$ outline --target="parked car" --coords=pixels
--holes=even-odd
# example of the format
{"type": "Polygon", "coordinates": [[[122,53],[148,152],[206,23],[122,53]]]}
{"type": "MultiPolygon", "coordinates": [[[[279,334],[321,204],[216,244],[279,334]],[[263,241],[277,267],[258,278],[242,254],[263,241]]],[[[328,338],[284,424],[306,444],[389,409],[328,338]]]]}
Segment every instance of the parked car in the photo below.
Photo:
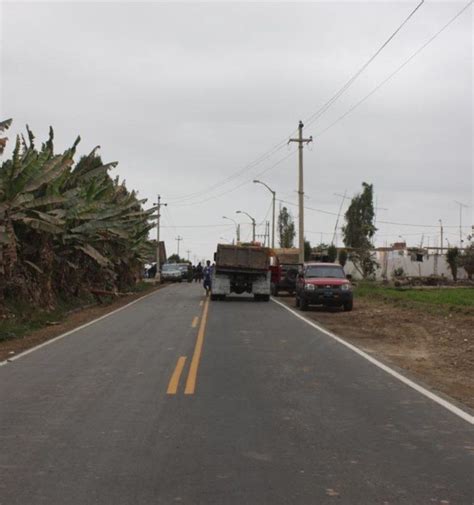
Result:
{"type": "Polygon", "coordinates": [[[192,266],[190,264],[186,263],[179,263],[181,264],[177,264],[177,266],[181,272],[182,280],[184,280],[188,282],[192,282],[193,278],[192,266]]]}
{"type": "Polygon", "coordinates": [[[346,277],[343,269],[341,265],[333,263],[305,263],[302,269],[298,275],[296,286],[296,306],[303,310],[307,310],[310,305],[338,306],[344,308],[344,310],[349,311],[353,309],[353,299],[352,284],[346,277]]]}
{"type": "Polygon", "coordinates": [[[167,263],[162,265],[161,276],[162,280],[172,282],[182,282],[182,273],[177,264],[167,263]]]}
{"type": "Polygon", "coordinates": [[[273,296],[277,296],[281,291],[285,291],[292,295],[293,295],[296,289],[296,282],[300,265],[296,264],[278,264],[270,267],[271,273],[271,291],[273,296]]]}

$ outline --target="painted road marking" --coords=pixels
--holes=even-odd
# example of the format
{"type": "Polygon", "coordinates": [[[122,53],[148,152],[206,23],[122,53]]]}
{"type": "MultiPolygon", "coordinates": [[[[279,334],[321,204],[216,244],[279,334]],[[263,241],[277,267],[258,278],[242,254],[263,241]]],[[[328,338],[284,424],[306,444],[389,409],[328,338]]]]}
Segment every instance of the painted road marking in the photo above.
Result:
{"type": "Polygon", "coordinates": [[[314,328],[335,340],[353,351],[363,357],[370,362],[426,397],[437,403],[449,411],[471,424],[474,424],[474,417],[458,407],[416,383],[374,358],[360,349],[322,327],[298,313],[294,310],[286,305],[272,298],[272,301],[289,311],[295,316],[314,328]]]}
{"type": "Polygon", "coordinates": [[[185,389],[184,394],[189,395],[194,394],[195,390],[198,370],[203,345],[209,305],[209,299],[207,299],[204,307],[202,316],[195,347],[188,375],[185,389]]]}
{"type": "Polygon", "coordinates": [[[204,302],[203,301],[202,299],[199,304],[202,308],[204,302]]]}
{"type": "Polygon", "coordinates": [[[192,327],[194,328],[197,327],[199,321],[199,317],[197,316],[196,315],[193,319],[192,323],[192,327]]]}
{"type": "Polygon", "coordinates": [[[178,359],[176,366],[172,375],[170,379],[169,384],[167,390],[167,394],[176,394],[178,389],[180,378],[185,365],[186,357],[181,355],[178,359]]]}

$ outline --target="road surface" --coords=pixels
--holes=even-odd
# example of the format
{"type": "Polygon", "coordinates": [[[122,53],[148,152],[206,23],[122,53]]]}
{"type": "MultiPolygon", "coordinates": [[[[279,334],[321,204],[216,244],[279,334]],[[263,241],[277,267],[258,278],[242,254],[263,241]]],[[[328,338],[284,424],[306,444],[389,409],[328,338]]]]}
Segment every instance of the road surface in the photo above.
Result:
{"type": "Polygon", "coordinates": [[[0,505],[159,505],[163,504],[220,505],[373,505],[472,505],[474,498],[474,433],[472,425],[277,305],[241,298],[231,301],[206,303],[200,286],[183,284],[165,288],[89,326],[0,367],[0,505]]]}

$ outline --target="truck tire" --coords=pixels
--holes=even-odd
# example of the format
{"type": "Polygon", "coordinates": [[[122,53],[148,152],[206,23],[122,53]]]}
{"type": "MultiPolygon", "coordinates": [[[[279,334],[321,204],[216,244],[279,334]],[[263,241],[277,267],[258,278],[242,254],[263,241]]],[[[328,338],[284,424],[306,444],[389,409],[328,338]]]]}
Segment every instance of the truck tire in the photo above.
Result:
{"type": "Polygon", "coordinates": [[[267,302],[271,301],[270,300],[270,295],[262,295],[262,301],[267,302]]]}

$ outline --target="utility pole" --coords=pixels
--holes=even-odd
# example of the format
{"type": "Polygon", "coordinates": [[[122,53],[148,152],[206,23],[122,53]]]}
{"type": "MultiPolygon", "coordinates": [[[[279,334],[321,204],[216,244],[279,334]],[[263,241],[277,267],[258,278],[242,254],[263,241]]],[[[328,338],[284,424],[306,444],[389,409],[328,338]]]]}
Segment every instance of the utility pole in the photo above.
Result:
{"type": "Polygon", "coordinates": [[[226,216],[222,216],[223,219],[229,220],[233,222],[235,226],[236,234],[236,242],[239,243],[240,241],[240,224],[236,221],[233,219],[226,216]]]}
{"type": "Polygon", "coordinates": [[[264,186],[271,192],[272,196],[272,242],[271,247],[275,249],[275,223],[276,201],[276,191],[272,190],[267,184],[259,180],[253,180],[254,183],[262,184],[264,186]]]}
{"type": "Polygon", "coordinates": [[[338,213],[335,226],[333,235],[332,244],[334,244],[337,248],[337,230],[341,212],[345,200],[350,198],[346,196],[347,190],[345,190],[343,195],[336,193],[334,195],[342,197],[342,198],[338,213]]]}
{"type": "Polygon", "coordinates": [[[187,254],[187,259],[189,263],[190,260],[190,256],[191,250],[188,249],[186,252],[187,254]]]}
{"type": "MultiPolygon", "coordinates": [[[[251,215],[244,211],[239,210],[235,212],[238,214],[244,214],[248,216],[251,220],[252,226],[252,241],[255,242],[256,236],[256,220],[251,215]]],[[[239,239],[240,237],[240,228],[239,230],[239,239]]]]}
{"type": "Polygon", "coordinates": [[[157,194],[157,204],[156,202],[157,210],[157,236],[156,259],[156,272],[155,276],[158,280],[159,282],[160,278],[160,220],[161,214],[160,212],[161,206],[167,206],[167,203],[161,203],[161,196],[157,194]]]}
{"type": "Polygon", "coordinates": [[[294,142],[298,143],[299,157],[298,184],[299,208],[299,262],[304,264],[304,192],[303,169],[303,152],[304,144],[309,144],[313,139],[311,135],[308,139],[303,139],[303,124],[300,120],[298,128],[299,133],[297,138],[288,140],[290,142],[294,142]]]}
{"type": "Polygon", "coordinates": [[[180,241],[184,240],[182,239],[184,238],[178,235],[175,240],[177,241],[177,255],[179,258],[180,245],[180,241]]]}
{"type": "MultiPolygon", "coordinates": [[[[377,206],[377,198],[376,196],[374,211],[374,229],[376,225],[377,213],[378,210],[383,210],[387,211],[389,209],[380,207],[377,206]]],[[[375,232],[372,238],[373,244],[374,248],[375,246],[375,232]]]]}
{"type": "Polygon", "coordinates": [[[458,201],[454,201],[455,203],[459,205],[460,218],[459,233],[460,236],[459,247],[462,248],[462,242],[463,244],[462,235],[462,209],[463,207],[468,208],[469,206],[458,201]]]}
{"type": "Polygon", "coordinates": [[[443,243],[444,245],[443,236],[443,228],[442,221],[443,220],[439,219],[440,227],[440,241],[441,239],[440,247],[440,254],[443,255],[443,243]]]}

